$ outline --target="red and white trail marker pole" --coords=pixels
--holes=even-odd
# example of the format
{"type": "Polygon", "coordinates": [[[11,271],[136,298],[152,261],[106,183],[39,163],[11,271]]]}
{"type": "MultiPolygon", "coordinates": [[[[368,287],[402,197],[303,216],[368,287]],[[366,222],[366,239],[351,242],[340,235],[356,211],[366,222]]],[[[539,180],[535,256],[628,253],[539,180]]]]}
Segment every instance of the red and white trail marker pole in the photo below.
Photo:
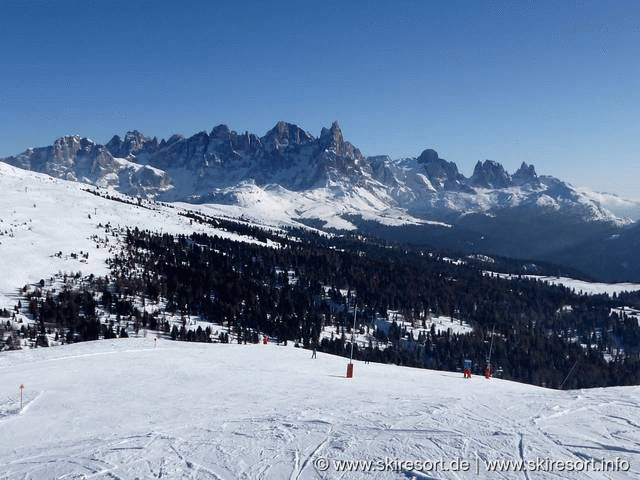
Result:
{"type": "Polygon", "coordinates": [[[24,384],[20,384],[19,388],[20,390],[20,410],[22,410],[23,406],[23,391],[25,387],[25,385],[24,384]]]}

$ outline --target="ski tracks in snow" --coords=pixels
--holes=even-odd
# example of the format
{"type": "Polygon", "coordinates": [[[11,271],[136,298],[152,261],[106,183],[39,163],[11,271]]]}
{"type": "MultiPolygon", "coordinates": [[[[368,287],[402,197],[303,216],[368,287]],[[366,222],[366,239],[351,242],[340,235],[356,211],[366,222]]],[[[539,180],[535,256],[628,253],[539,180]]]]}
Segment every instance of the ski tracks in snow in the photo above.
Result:
{"type": "Polygon", "coordinates": [[[77,478],[106,479],[276,480],[366,479],[465,480],[469,479],[528,480],[557,480],[561,479],[618,480],[640,478],[640,407],[637,388],[598,389],[575,392],[559,392],[497,380],[469,379],[447,372],[433,372],[380,365],[361,365],[352,381],[325,373],[344,370],[343,360],[325,356],[322,362],[309,362],[306,351],[273,347],[225,346],[205,347],[168,343],[163,352],[145,348],[145,342],[133,340],[115,344],[80,345],[59,351],[29,353],[24,363],[11,356],[0,372],[5,385],[0,384],[0,480],[77,478]],[[378,461],[388,458],[403,461],[447,461],[457,458],[473,463],[497,460],[528,461],[542,458],[563,461],[621,457],[631,463],[631,472],[581,474],[566,472],[472,472],[395,470],[382,472],[317,471],[313,462],[320,456],[332,461],[378,461]],[[23,414],[16,414],[17,386],[23,382],[27,385],[23,414]]]}

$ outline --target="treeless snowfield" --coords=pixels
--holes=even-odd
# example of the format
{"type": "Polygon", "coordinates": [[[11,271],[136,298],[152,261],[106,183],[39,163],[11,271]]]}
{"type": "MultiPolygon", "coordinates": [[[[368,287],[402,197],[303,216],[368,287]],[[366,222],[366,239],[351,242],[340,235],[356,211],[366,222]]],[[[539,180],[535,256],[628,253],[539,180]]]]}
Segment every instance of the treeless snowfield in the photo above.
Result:
{"type": "Polygon", "coordinates": [[[450,479],[472,478],[555,479],[561,478],[632,479],[640,476],[640,386],[576,391],[557,391],[477,376],[465,381],[460,374],[356,362],[354,379],[344,379],[347,360],[319,353],[313,361],[309,351],[274,345],[191,344],[145,338],[102,341],[0,354],[0,479],[106,478],[281,479],[385,478],[450,479]],[[486,462],[498,459],[527,462],[536,469],[553,466],[553,471],[512,471],[517,466],[489,472],[486,462]],[[339,472],[338,461],[373,461],[371,468],[359,465],[359,471],[339,472]],[[603,458],[626,471],[597,472],[603,458]],[[24,407],[20,410],[19,387],[24,384],[24,407]],[[569,464],[585,471],[566,471],[569,464]],[[465,466],[468,461],[468,471],[452,471],[465,466]],[[419,466],[405,462],[426,462],[419,466]]]}
{"type": "Polygon", "coordinates": [[[529,275],[522,275],[508,274],[493,272],[485,272],[486,275],[510,279],[521,277],[548,283],[554,285],[561,285],[574,290],[577,294],[592,295],[606,294],[611,295],[623,292],[631,292],[640,290],[640,284],[627,282],[617,283],[590,282],[564,277],[551,276],[529,275]]]}

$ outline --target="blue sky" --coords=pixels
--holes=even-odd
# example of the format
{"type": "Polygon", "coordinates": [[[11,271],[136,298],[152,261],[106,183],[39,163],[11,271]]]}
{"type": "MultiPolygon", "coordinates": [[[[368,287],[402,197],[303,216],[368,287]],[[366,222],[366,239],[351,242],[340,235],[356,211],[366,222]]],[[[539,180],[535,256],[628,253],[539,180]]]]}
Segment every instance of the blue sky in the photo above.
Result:
{"type": "Polygon", "coordinates": [[[416,156],[426,148],[435,148],[442,157],[456,162],[464,175],[470,175],[477,160],[494,159],[513,172],[522,162],[533,163],[540,174],[550,174],[577,185],[640,199],[640,7],[631,2],[572,2],[284,1],[189,2],[149,1],[107,1],[0,0],[0,157],[21,152],[28,147],[49,145],[62,134],[81,134],[104,144],[113,135],[136,129],[148,135],[167,138],[174,133],[190,135],[224,122],[237,131],[247,130],[262,135],[280,119],[295,123],[315,135],[338,119],[346,138],[368,155],[416,156]]]}

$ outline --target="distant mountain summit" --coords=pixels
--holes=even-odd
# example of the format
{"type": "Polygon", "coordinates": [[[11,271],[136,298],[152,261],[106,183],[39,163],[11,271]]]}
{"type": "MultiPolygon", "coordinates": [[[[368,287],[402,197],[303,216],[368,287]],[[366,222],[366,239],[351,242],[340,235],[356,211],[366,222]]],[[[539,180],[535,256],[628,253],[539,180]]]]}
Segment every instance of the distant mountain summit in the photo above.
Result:
{"type": "Polygon", "coordinates": [[[310,143],[314,141],[314,137],[296,125],[280,121],[269,131],[265,135],[262,139],[258,139],[264,146],[267,151],[281,151],[291,146],[306,144],[310,143]]]}
{"type": "Polygon", "coordinates": [[[537,185],[539,184],[537,175],[535,169],[533,165],[527,165],[524,161],[518,170],[512,175],[511,179],[514,185],[522,185],[526,184],[537,185]]]}
{"type": "Polygon", "coordinates": [[[473,192],[467,188],[467,182],[464,176],[458,170],[457,165],[453,162],[449,162],[439,157],[436,151],[432,149],[428,149],[423,151],[417,159],[417,163],[421,166],[429,179],[432,186],[437,190],[451,190],[455,191],[459,190],[473,192]]]}
{"type": "Polygon", "coordinates": [[[158,147],[158,142],[156,138],[151,139],[145,136],[136,130],[126,133],[124,140],[122,140],[117,134],[106,144],[106,147],[113,156],[124,158],[138,154],[146,148],[153,149],[158,147]]]}
{"type": "Polygon", "coordinates": [[[485,160],[483,163],[479,161],[476,165],[472,176],[470,179],[470,184],[477,187],[491,189],[500,189],[509,187],[513,185],[512,177],[506,171],[502,165],[497,162],[490,160],[485,160]]]}

